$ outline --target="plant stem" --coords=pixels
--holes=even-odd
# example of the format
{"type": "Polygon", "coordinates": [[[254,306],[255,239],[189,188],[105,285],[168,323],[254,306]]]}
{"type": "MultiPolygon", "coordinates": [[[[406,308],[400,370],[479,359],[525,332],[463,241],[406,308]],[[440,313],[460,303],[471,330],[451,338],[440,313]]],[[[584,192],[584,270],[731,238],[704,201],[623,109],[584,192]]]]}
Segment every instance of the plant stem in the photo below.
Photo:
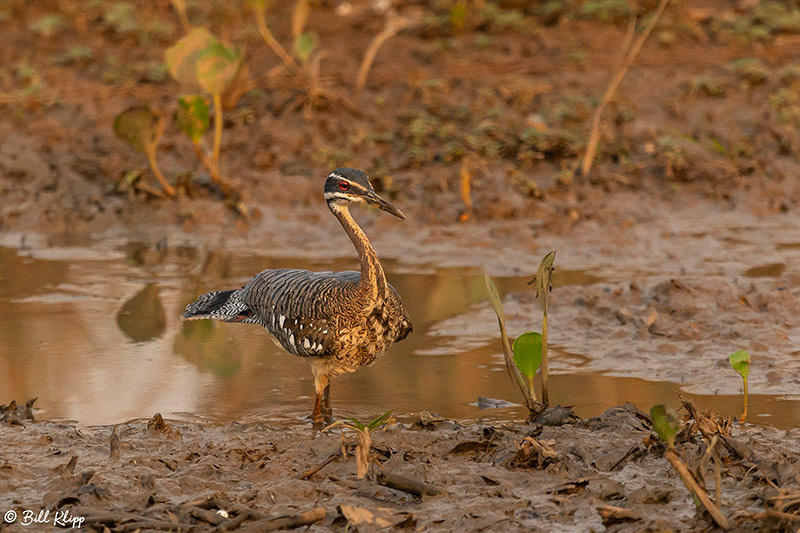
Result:
{"type": "Polygon", "coordinates": [[[222,107],[221,94],[214,94],[213,99],[215,114],[214,120],[215,120],[213,155],[213,159],[214,165],[218,167],[219,161],[219,155],[221,143],[222,129],[223,124],[222,115],[222,107]]]}
{"type": "Polygon", "coordinates": [[[744,399],[743,412],[739,420],[740,423],[744,423],[746,420],[748,408],[748,385],[747,378],[743,376],[744,395],[744,399]]]}
{"type": "Polygon", "coordinates": [[[207,156],[199,142],[193,143],[196,154],[201,163],[205,166],[209,173],[209,175],[212,179],[222,189],[226,196],[230,196],[232,192],[230,189],[230,185],[220,176],[218,168],[207,156]]]}
{"type": "Polygon", "coordinates": [[[176,194],[176,191],[168,182],[160,170],[156,161],[155,154],[155,150],[148,149],[146,152],[146,156],[151,169],[167,195],[173,198],[176,194]]]}
{"type": "Polygon", "coordinates": [[[297,70],[297,66],[294,60],[285,50],[275,38],[267,27],[264,12],[259,9],[254,9],[255,13],[258,30],[262,38],[275,53],[279,56],[282,61],[290,70],[295,71],[297,70]]]}
{"type": "Polygon", "coordinates": [[[536,397],[535,391],[532,386],[527,390],[524,379],[516,364],[513,359],[513,351],[511,347],[506,333],[504,321],[498,316],[498,321],[500,329],[502,344],[507,371],[512,380],[517,383],[525,399],[526,407],[528,407],[529,411],[533,412],[538,401],[536,397]]]}
{"type": "Polygon", "coordinates": [[[358,71],[356,84],[357,90],[361,90],[365,85],[369,71],[380,48],[385,42],[404,28],[409,24],[408,20],[402,17],[393,16],[387,19],[384,29],[374,37],[365,53],[358,71]]]}
{"type": "Polygon", "coordinates": [[[687,488],[701,503],[720,527],[726,530],[730,528],[730,523],[720,510],[711,500],[705,488],[700,485],[674,449],[670,448],[665,452],[665,456],[678,473],[687,488]]]}
{"type": "Polygon", "coordinates": [[[649,23],[632,47],[628,48],[629,40],[633,35],[633,23],[624,47],[628,50],[622,63],[611,79],[600,104],[594,112],[587,149],[581,165],[581,172],[582,176],[588,176],[595,156],[600,137],[600,120],[603,111],[613,96],[617,88],[633,62],[668,4],[669,0],[661,0],[654,14],[649,23]]]}
{"type": "Polygon", "coordinates": [[[543,314],[542,323],[542,396],[542,400],[545,406],[549,405],[548,380],[548,372],[549,372],[547,351],[548,343],[547,339],[548,335],[548,322],[546,310],[543,314]]]}

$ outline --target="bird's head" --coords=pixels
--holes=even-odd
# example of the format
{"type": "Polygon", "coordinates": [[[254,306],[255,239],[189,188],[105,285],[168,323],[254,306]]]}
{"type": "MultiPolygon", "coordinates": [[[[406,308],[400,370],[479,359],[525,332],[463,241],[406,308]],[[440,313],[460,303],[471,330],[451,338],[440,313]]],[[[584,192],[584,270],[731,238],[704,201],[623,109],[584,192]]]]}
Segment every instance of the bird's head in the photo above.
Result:
{"type": "Polygon", "coordinates": [[[401,211],[378,195],[373,188],[366,173],[360,170],[345,167],[341,167],[332,171],[326,179],[324,192],[326,201],[331,208],[342,207],[352,203],[368,203],[405,220],[406,216],[401,211]]]}

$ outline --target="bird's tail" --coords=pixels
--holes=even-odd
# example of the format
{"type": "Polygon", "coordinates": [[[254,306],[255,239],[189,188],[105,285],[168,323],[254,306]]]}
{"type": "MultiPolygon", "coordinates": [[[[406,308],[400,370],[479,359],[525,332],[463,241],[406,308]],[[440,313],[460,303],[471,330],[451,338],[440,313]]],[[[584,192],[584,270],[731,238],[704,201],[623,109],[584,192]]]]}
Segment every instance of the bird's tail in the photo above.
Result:
{"type": "Polygon", "coordinates": [[[213,292],[202,295],[194,302],[188,305],[182,314],[182,318],[190,320],[199,319],[211,319],[228,322],[258,323],[258,319],[253,312],[242,299],[240,290],[226,290],[213,292]]]}

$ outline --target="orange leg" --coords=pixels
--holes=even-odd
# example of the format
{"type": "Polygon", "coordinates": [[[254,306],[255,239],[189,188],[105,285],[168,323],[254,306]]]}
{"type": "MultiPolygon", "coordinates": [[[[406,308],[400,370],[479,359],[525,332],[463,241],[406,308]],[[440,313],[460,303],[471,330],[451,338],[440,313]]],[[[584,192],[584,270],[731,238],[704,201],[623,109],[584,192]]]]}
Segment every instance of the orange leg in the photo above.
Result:
{"type": "Polygon", "coordinates": [[[329,424],[333,422],[332,410],[330,398],[330,390],[331,386],[329,381],[325,387],[323,392],[321,413],[325,419],[325,423],[329,424]]]}
{"type": "Polygon", "coordinates": [[[314,407],[312,414],[312,423],[316,426],[321,426],[326,422],[326,418],[330,419],[331,412],[329,395],[330,385],[328,376],[324,374],[318,374],[314,372],[316,397],[314,407]]]}

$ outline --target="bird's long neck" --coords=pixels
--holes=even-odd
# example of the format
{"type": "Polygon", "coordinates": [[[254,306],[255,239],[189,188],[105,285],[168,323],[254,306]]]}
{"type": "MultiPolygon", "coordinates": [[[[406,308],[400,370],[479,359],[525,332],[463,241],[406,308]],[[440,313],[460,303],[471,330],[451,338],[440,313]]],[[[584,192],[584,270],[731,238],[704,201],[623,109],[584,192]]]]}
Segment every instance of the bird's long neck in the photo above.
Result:
{"type": "Polygon", "coordinates": [[[358,253],[361,265],[361,277],[358,285],[360,289],[368,294],[373,302],[386,295],[387,284],[384,272],[377,255],[364,232],[353,218],[347,206],[333,203],[328,203],[329,207],[342,226],[352,242],[358,253]]]}

